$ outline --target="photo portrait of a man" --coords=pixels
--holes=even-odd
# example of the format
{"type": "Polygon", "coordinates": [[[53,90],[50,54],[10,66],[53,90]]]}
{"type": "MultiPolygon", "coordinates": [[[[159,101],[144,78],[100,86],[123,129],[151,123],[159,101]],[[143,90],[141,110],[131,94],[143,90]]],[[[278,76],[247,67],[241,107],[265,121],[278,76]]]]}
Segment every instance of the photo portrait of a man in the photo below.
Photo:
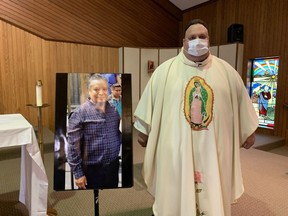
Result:
{"type": "Polygon", "coordinates": [[[68,144],[67,160],[71,168],[75,181],[76,186],[80,189],[109,188],[114,188],[118,186],[119,160],[119,155],[121,143],[121,134],[119,126],[121,118],[115,106],[108,102],[108,83],[104,76],[98,74],[94,74],[89,78],[88,85],[88,93],[89,95],[85,102],[75,109],[70,116],[68,120],[67,132],[68,144]]]}

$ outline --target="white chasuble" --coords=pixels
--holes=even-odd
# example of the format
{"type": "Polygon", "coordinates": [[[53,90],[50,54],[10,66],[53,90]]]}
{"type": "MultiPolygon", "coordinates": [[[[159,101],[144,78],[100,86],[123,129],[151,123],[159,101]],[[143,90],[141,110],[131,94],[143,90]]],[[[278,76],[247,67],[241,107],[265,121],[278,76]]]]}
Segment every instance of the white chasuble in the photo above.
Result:
{"type": "Polygon", "coordinates": [[[254,132],[258,126],[258,120],[247,91],[240,76],[229,64],[211,54],[201,65],[190,61],[181,52],[178,56],[165,62],[155,70],[144,91],[135,112],[137,119],[134,125],[138,130],[149,136],[144,158],[143,175],[148,190],[155,198],[153,209],[155,216],[196,216],[200,215],[215,216],[231,216],[230,204],[240,197],[243,192],[242,176],[240,164],[239,151],[246,138],[254,132]]]}

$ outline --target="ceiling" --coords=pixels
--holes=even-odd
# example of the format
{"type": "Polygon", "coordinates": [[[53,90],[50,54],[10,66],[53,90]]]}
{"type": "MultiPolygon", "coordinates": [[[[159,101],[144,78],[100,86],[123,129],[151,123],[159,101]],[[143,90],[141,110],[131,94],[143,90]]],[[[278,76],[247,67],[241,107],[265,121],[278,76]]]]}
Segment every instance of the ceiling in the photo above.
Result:
{"type": "Polygon", "coordinates": [[[210,0],[168,0],[176,6],[181,10],[182,10],[182,11],[198,5],[208,1],[210,0]]]}

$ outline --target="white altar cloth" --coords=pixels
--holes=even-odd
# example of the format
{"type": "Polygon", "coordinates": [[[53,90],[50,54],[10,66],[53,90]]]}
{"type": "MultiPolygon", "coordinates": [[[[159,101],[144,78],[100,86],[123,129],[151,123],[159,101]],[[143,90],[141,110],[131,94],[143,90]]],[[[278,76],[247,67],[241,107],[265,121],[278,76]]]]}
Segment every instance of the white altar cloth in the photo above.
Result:
{"type": "Polygon", "coordinates": [[[21,145],[21,177],[20,186],[19,201],[26,205],[30,216],[46,216],[47,207],[48,189],[48,181],[46,173],[41,155],[36,137],[33,128],[29,122],[20,114],[5,114],[0,116],[0,148],[4,147],[19,146],[21,145]]]}

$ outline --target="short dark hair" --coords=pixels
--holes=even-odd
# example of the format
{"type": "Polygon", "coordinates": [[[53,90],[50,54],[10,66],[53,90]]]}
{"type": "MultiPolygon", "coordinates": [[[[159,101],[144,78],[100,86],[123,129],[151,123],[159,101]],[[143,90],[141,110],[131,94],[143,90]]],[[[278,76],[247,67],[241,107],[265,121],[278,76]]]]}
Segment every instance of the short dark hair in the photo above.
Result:
{"type": "Polygon", "coordinates": [[[185,27],[184,32],[184,36],[185,36],[187,29],[191,26],[197,24],[201,24],[202,25],[207,29],[208,29],[207,26],[207,25],[203,20],[199,19],[193,19],[189,21],[185,27]]]}
{"type": "Polygon", "coordinates": [[[118,88],[116,87],[121,87],[121,84],[117,83],[115,83],[110,87],[113,89],[118,88]]]}

